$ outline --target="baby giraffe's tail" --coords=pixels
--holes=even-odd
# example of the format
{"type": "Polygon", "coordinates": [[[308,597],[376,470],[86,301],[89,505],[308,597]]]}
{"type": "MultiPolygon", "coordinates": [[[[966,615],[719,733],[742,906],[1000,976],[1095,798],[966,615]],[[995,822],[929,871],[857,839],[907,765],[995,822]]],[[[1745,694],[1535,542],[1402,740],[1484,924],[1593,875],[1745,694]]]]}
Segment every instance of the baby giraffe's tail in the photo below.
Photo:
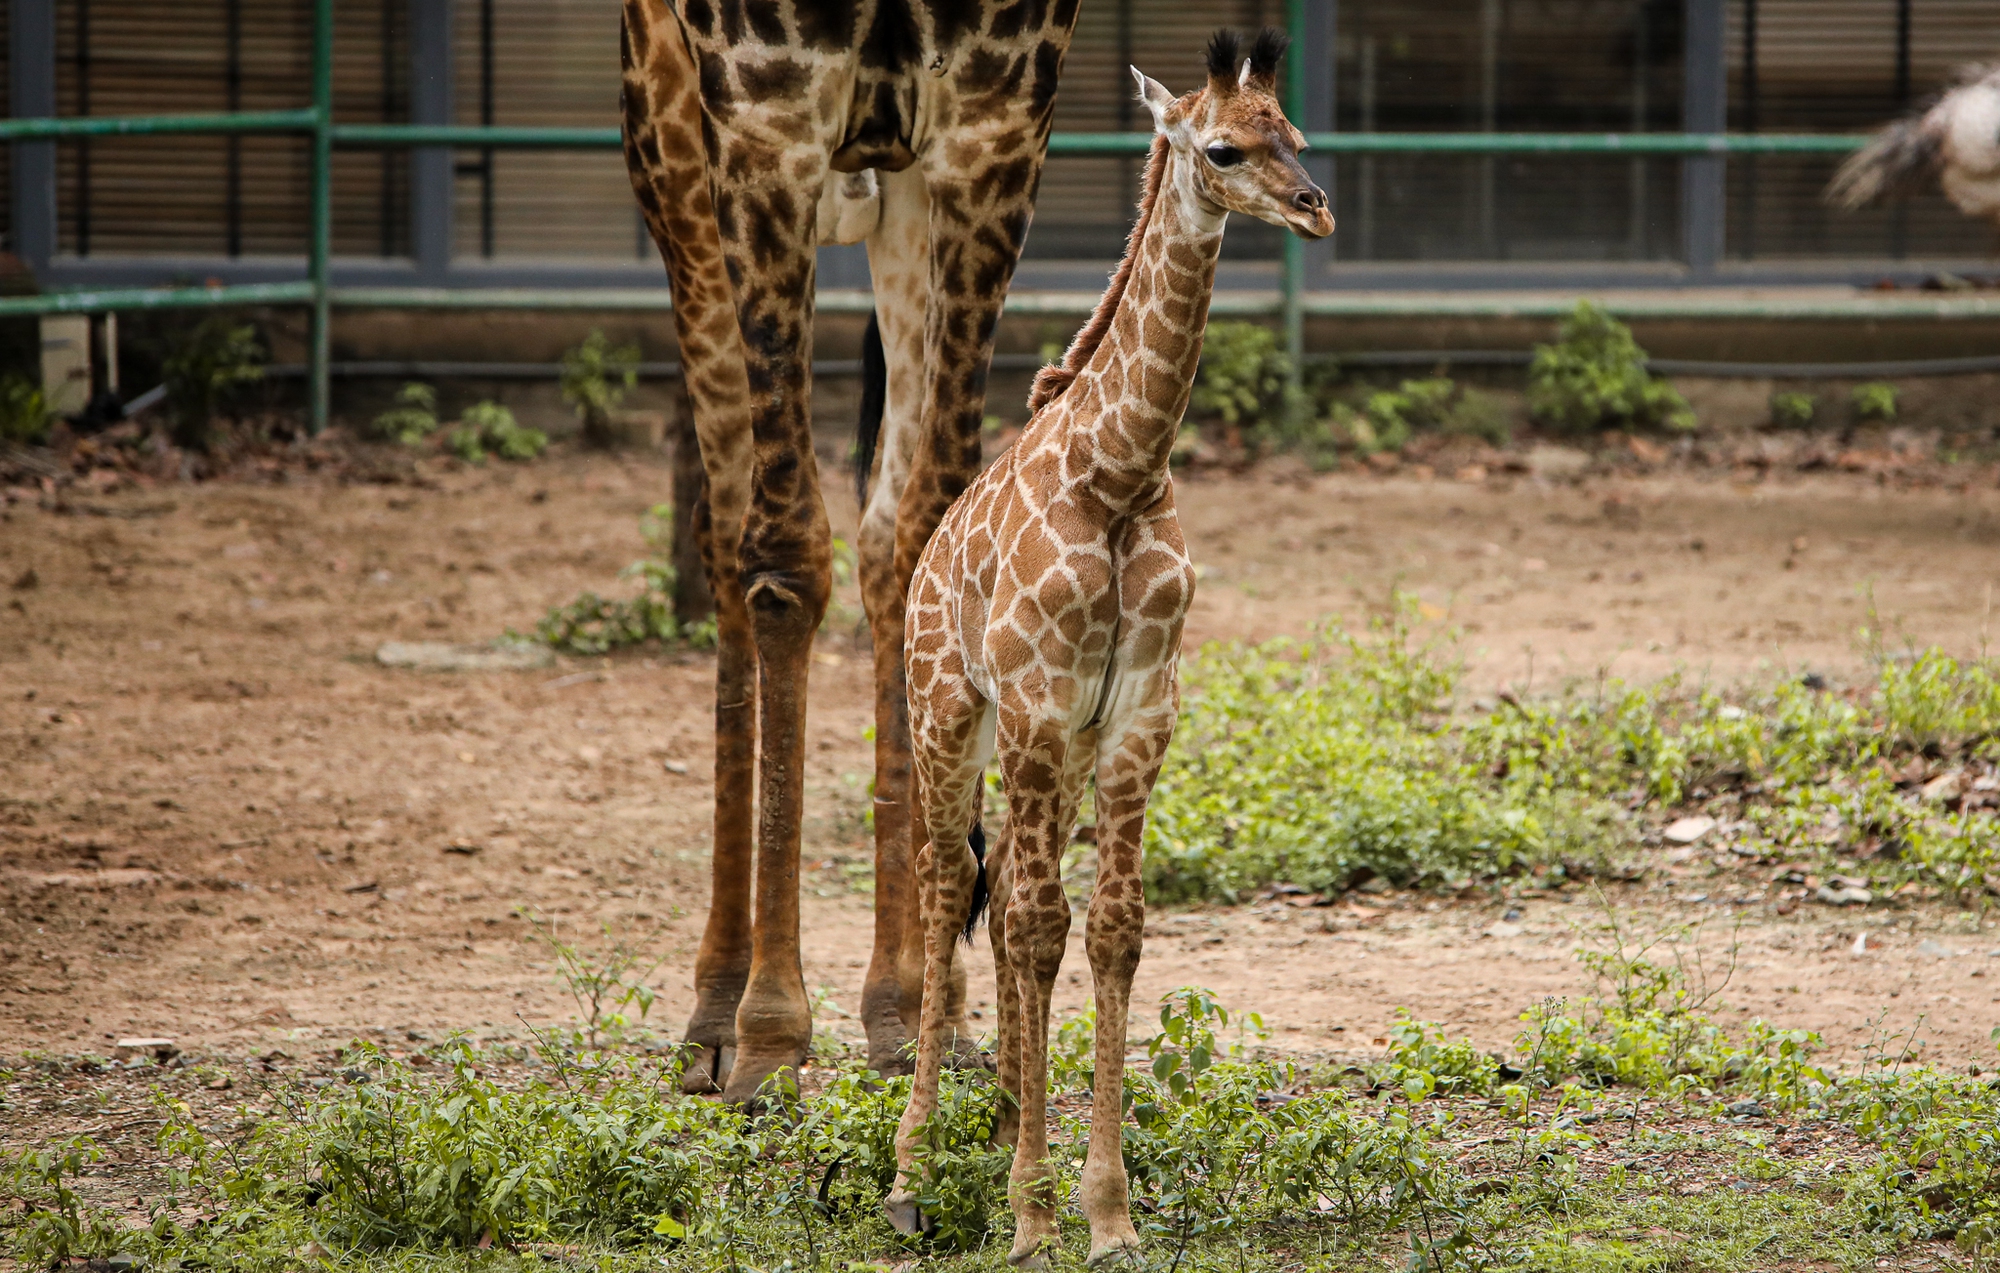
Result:
{"type": "Polygon", "coordinates": [[[986,864],[986,843],[982,824],[976,821],[968,836],[968,844],[978,864],[968,916],[961,937],[966,944],[971,944],[974,933],[989,903],[989,882],[986,864]]]}

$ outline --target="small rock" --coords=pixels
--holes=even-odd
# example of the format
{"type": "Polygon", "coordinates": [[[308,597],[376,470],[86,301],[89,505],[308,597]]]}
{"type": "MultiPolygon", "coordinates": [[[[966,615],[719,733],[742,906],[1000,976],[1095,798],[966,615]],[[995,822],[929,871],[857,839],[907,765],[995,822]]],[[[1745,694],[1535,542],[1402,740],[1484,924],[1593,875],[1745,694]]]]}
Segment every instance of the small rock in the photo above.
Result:
{"type": "Polygon", "coordinates": [[[424,671],[493,671],[534,670],[552,666],[554,659],[553,652],[543,646],[520,644],[498,646],[466,645],[432,642],[387,642],[377,649],[375,658],[382,666],[407,668],[424,671]]]}
{"type": "Polygon", "coordinates": [[[1958,952],[1934,939],[1926,939],[1917,946],[1917,954],[1942,959],[1951,959],[1956,957],[1958,952]]]}
{"type": "Polygon", "coordinates": [[[1759,1102],[1753,1099],[1749,1099],[1732,1103],[1726,1107],[1729,1115],[1739,1117],[1761,1118],[1766,1116],[1766,1112],[1759,1102]]]}
{"type": "Polygon", "coordinates": [[[689,766],[685,763],[669,758],[662,761],[663,767],[667,772],[679,776],[686,776],[689,772],[689,766]]]}
{"type": "Polygon", "coordinates": [[[170,1057],[179,1051],[174,1039],[165,1037],[134,1037],[119,1039],[116,1043],[116,1049],[124,1051],[151,1052],[164,1058],[170,1057]]]}
{"type": "Polygon", "coordinates": [[[1704,816],[1690,816],[1681,818],[1670,824],[1663,831],[1663,837],[1672,843],[1686,845],[1695,843],[1715,829],[1717,822],[1715,818],[1704,816]]]}
{"type": "Polygon", "coordinates": [[[1492,925],[1486,932],[1492,937],[1506,939],[1520,936],[1524,932],[1523,925],[1503,920],[1492,925]]]}
{"type": "Polygon", "coordinates": [[[1836,887],[1832,884],[1819,886],[1814,899],[1825,904],[1842,906],[1849,905],[1869,905],[1873,900],[1873,895],[1870,890],[1860,887],[1836,887]]]}
{"type": "Polygon", "coordinates": [[[1509,906],[1501,918],[1505,921],[1512,922],[1520,920],[1523,916],[1523,912],[1521,908],[1517,906],[1509,906]]]}
{"type": "Polygon", "coordinates": [[[231,1076],[224,1074],[211,1079],[204,1084],[205,1089],[213,1091],[224,1091],[230,1089],[233,1083],[231,1076]]]}
{"type": "Polygon", "coordinates": [[[1870,934],[1864,932],[1857,934],[1850,951],[1855,955],[1863,955],[1880,944],[1878,940],[1871,938],[1870,934]]]}
{"type": "Polygon", "coordinates": [[[482,846],[467,839],[455,839],[445,846],[443,851],[447,853],[469,856],[476,855],[482,851],[482,846]]]}

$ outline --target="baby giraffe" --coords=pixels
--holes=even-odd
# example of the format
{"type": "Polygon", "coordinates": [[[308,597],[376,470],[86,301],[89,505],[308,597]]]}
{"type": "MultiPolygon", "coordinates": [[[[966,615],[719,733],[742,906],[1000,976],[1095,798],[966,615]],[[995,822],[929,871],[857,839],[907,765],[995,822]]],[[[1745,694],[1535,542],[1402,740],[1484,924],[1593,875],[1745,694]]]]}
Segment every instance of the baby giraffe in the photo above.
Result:
{"type": "Polygon", "coordinates": [[[891,1220],[908,1233],[921,1225],[911,1174],[919,1130],[936,1108],[940,1065],[951,1043],[944,1011],[959,932],[970,924],[983,870],[967,843],[979,811],[984,765],[997,754],[1007,806],[1005,832],[991,859],[1002,1109],[998,1140],[1015,1144],[1009,1192],[1016,1222],[1011,1264],[1041,1268],[1058,1239],[1045,1113],[1050,1002],[1072,916],[1058,873],[1085,781],[1095,776],[1098,868],[1085,931],[1096,996],[1095,1088],[1081,1199],[1091,1228],[1091,1264],[1137,1248],[1121,1151],[1122,1086],[1129,998],[1143,938],[1141,836],[1147,803],[1177,717],[1177,655],[1195,580],[1176,515],[1168,460],[1196,372],[1226,215],[1238,210],[1315,240],[1334,230],[1327,201],[1296,158],[1305,145],[1274,97],[1284,34],[1266,29],[1240,64],[1237,36],[1219,31],[1209,44],[1207,86],[1179,98],[1134,69],[1140,95],[1156,126],[1138,219],[1110,288],[1061,361],[1037,376],[1024,435],[954,503],[923,554],[910,590],[905,634],[911,728],[926,844],[916,859],[927,966],[914,1086],[895,1144],[903,1178],[886,1203],[891,1220]]]}

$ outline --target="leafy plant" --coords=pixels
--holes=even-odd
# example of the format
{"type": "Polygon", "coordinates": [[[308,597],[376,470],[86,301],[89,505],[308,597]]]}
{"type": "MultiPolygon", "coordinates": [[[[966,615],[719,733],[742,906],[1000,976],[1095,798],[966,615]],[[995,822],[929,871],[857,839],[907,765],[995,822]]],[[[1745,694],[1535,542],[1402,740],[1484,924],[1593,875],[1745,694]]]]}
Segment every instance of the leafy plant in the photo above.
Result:
{"type": "Polygon", "coordinates": [[[447,436],[447,446],[467,463],[483,463],[489,452],[508,460],[523,461],[536,458],[547,448],[547,435],[539,430],[519,425],[512,412],[501,404],[483,401],[466,409],[462,416],[462,423],[447,436]]]}
{"type": "Polygon", "coordinates": [[[227,315],[215,314],[195,325],[165,356],[161,370],[176,444],[204,449],[209,442],[214,415],[244,386],[263,379],[265,354],[253,326],[234,323],[227,315]]]}
{"type": "Polygon", "coordinates": [[[946,1071],[939,1080],[936,1111],[918,1129],[912,1153],[914,1176],[908,1183],[925,1218],[933,1242],[948,1249],[971,1250],[987,1235],[990,1216],[997,1203],[1004,1199],[1012,1152],[992,1143],[999,1103],[1007,1097],[989,1077],[966,1070],[946,1071]]]}
{"type": "Polygon", "coordinates": [[[612,929],[608,922],[602,923],[605,946],[601,953],[586,950],[558,934],[555,924],[521,910],[533,933],[556,960],[556,977],[572,997],[580,1014],[582,1038],[589,1047],[598,1047],[601,1038],[622,1039],[628,1030],[643,1024],[657,993],[644,983],[662,966],[667,956],[651,957],[612,929]]]}
{"type": "Polygon", "coordinates": [[[635,343],[612,348],[601,330],[593,329],[583,343],[562,356],[560,386],[563,400],[574,408],[586,440],[602,445],[610,440],[610,416],[636,382],[640,350],[635,343]]]}
{"type": "Polygon", "coordinates": [[[1684,431],[1695,427],[1694,414],[1674,388],[1646,371],[1646,352],[1636,343],[1628,327],[1591,302],[1581,301],[1561,323],[1556,344],[1537,346],[1530,366],[1528,403],[1535,420],[1564,431],[1581,432],[1610,428],[1665,428],[1684,431]]]}
{"type": "Polygon", "coordinates": [[[1816,415],[1816,402],[1811,394],[1794,391],[1773,393],[1769,403],[1771,421],[1774,426],[1782,428],[1804,428],[1810,426],[1816,415]]]}
{"type": "Polygon", "coordinates": [[[75,1135],[41,1147],[31,1147],[6,1166],[0,1185],[23,1205],[20,1213],[6,1222],[13,1230],[21,1261],[28,1267],[50,1268],[78,1255],[114,1250],[120,1232],[116,1218],[85,1204],[74,1183],[88,1165],[103,1161],[104,1150],[88,1136],[75,1135]]]}
{"type": "Polygon", "coordinates": [[[1218,418],[1229,424],[1240,426],[1257,441],[1279,440],[1292,409],[1287,387],[1291,364],[1288,355],[1280,348],[1276,332],[1260,324],[1244,321],[1211,322],[1205,336],[1198,377],[1190,396],[1190,412],[1198,417],[1218,418]]]}
{"type": "Polygon", "coordinates": [[[436,412],[436,392],[430,385],[419,382],[405,383],[397,393],[394,406],[376,417],[372,426],[377,437],[407,446],[416,446],[440,427],[436,412]]]}
{"type": "Polygon", "coordinates": [[[0,380],[0,440],[28,444],[39,444],[45,440],[56,413],[50,407],[41,388],[26,377],[18,374],[11,374],[0,380]]]}
{"type": "Polygon", "coordinates": [[[1892,422],[1898,418],[1900,391],[1892,382],[1875,381],[1858,385],[1850,393],[1850,406],[1856,420],[1892,422]]]}
{"type": "Polygon", "coordinates": [[[573,602],[550,610],[536,625],[534,640],[571,654],[595,655],[653,640],[685,643],[700,648],[711,646],[716,638],[713,618],[691,626],[678,622],[672,604],[676,575],[672,562],[672,506],[660,503],[641,519],[640,527],[649,555],[625,567],[619,578],[641,581],[640,594],[628,599],[604,598],[593,592],[583,592],[573,602]]]}

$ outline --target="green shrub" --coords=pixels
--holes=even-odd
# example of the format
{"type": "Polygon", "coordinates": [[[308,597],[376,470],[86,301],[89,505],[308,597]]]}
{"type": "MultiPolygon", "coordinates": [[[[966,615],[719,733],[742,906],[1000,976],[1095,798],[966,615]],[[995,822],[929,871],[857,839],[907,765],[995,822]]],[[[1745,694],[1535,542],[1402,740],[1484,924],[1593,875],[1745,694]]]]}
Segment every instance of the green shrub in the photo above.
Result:
{"type": "Polygon", "coordinates": [[[581,593],[572,603],[551,610],[537,623],[533,640],[571,654],[595,655],[649,641],[684,642],[697,647],[712,646],[716,635],[713,619],[685,628],[677,619],[672,605],[676,575],[672,560],[672,505],[660,504],[643,517],[639,525],[650,554],[624,568],[619,578],[641,580],[640,594],[628,599],[609,599],[592,592],[581,593]]]}
{"type": "Polygon", "coordinates": [[[1578,433],[1610,428],[1648,428],[1693,429],[1696,421],[1687,403],[1670,385],[1647,372],[1645,351],[1637,345],[1628,327],[1589,301],[1581,301],[1561,324],[1556,344],[1536,346],[1529,374],[1529,408],[1534,419],[1553,428],[1578,433]]]}
{"type": "Polygon", "coordinates": [[[610,438],[610,416],[623,400],[625,393],[636,385],[640,349],[635,343],[612,348],[601,330],[593,329],[583,343],[562,355],[560,384],[563,400],[574,408],[585,440],[602,445],[610,438]]]}
{"type": "Polygon", "coordinates": [[[487,400],[466,409],[462,416],[462,423],[447,435],[447,445],[458,456],[470,463],[483,463],[489,452],[509,460],[522,461],[534,459],[546,449],[548,439],[544,432],[519,425],[511,411],[503,406],[487,400]]]}
{"type": "Polygon", "coordinates": [[[1867,421],[1892,422],[1898,418],[1900,390],[1893,383],[1877,381],[1856,386],[1850,393],[1850,406],[1856,420],[1867,421]]]}
{"type": "Polygon", "coordinates": [[[46,440],[49,428],[55,417],[40,387],[24,376],[11,374],[0,380],[0,440],[26,444],[38,444],[46,440]]]}
{"type": "Polygon", "coordinates": [[[1259,445],[1282,445],[1292,442],[1292,420],[1303,415],[1288,388],[1291,362],[1273,329],[1248,321],[1222,321],[1208,325],[1197,380],[1191,391],[1189,413],[1196,418],[1216,418],[1241,428],[1247,441],[1259,445]]]}
{"type": "Polygon", "coordinates": [[[432,387],[419,381],[405,384],[397,393],[395,406],[377,416],[373,423],[374,433],[379,438],[409,446],[416,446],[440,427],[436,412],[436,393],[432,387]]]}
{"type": "Polygon", "coordinates": [[[1417,432],[1432,431],[1477,438],[1494,445],[1504,445],[1510,437],[1505,408],[1496,398],[1443,377],[1404,381],[1395,389],[1368,394],[1359,413],[1337,404],[1332,421],[1333,430],[1361,454],[1400,450],[1417,432]]]}
{"type": "Polygon", "coordinates": [[[1769,402],[1770,420],[1775,427],[1796,429],[1809,427],[1815,418],[1816,402],[1811,394],[1794,391],[1773,393],[1769,402]]]}
{"type": "Polygon", "coordinates": [[[215,314],[196,325],[169,350],[161,365],[167,404],[176,444],[201,449],[210,443],[213,418],[244,386],[263,380],[265,355],[253,326],[233,323],[227,315],[215,314]]]}

